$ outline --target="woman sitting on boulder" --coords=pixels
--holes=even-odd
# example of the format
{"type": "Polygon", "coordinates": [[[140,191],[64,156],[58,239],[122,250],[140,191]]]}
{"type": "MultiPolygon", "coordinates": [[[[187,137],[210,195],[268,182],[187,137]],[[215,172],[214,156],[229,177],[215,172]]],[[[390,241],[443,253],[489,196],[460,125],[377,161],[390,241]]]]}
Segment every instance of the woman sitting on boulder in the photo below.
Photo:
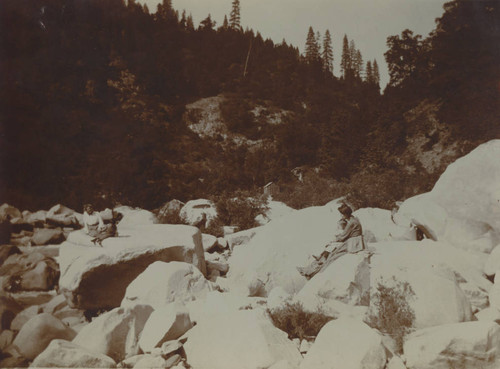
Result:
{"type": "Polygon", "coordinates": [[[95,238],[91,240],[94,244],[98,243],[102,248],[102,241],[107,238],[116,236],[116,222],[114,221],[110,224],[105,225],[101,216],[98,212],[96,212],[91,204],[85,204],[84,207],[83,221],[84,225],[84,232],[90,236],[95,238]]]}
{"type": "Polygon", "coordinates": [[[352,210],[348,205],[344,203],[337,209],[342,215],[339,225],[343,232],[335,236],[335,240],[325,246],[327,249],[334,245],[332,251],[326,250],[318,257],[313,256],[315,260],[310,265],[303,268],[299,267],[297,268],[300,273],[308,279],[312,278],[314,275],[323,270],[335,260],[348,253],[356,253],[365,249],[365,245],[362,233],[362,228],[358,219],[352,215],[352,210]],[[339,248],[338,243],[342,243],[339,248]]]}

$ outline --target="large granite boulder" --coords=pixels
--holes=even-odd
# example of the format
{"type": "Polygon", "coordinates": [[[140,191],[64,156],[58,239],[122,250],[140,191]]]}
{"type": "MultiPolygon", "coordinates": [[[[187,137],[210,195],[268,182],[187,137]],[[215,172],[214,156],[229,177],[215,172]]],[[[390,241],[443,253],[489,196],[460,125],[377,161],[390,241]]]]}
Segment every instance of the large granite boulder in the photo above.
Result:
{"type": "Polygon", "coordinates": [[[76,336],[76,332],[67,326],[58,319],[47,313],[43,313],[35,316],[25,323],[14,340],[13,343],[23,357],[31,360],[38,356],[49,344],[54,339],[62,339],[71,341],[76,336]]]}
{"type": "Polygon", "coordinates": [[[324,326],[320,331],[314,343],[305,356],[299,368],[302,369],[336,368],[333,363],[337,364],[339,368],[362,369],[384,369],[386,362],[386,352],[382,342],[382,336],[364,323],[354,320],[346,318],[331,321],[324,326]]]}
{"type": "Polygon", "coordinates": [[[168,202],[160,208],[157,212],[157,218],[161,224],[177,224],[181,222],[180,211],[185,204],[179,200],[175,199],[168,202]]]}
{"type": "Polygon", "coordinates": [[[183,262],[164,262],[158,261],[148,266],[146,270],[130,283],[126,290],[125,296],[120,306],[132,306],[135,304],[146,304],[150,305],[155,309],[161,308],[175,301],[191,301],[205,296],[212,288],[210,284],[199,270],[194,265],[183,262]]]}
{"type": "Polygon", "coordinates": [[[273,326],[269,319],[259,310],[240,310],[210,316],[199,321],[197,325],[187,333],[188,339],[184,347],[189,363],[193,369],[211,368],[226,369],[249,369],[268,368],[275,363],[284,360],[288,361],[291,368],[298,366],[302,359],[296,345],[288,339],[286,333],[273,326]]]}
{"type": "Polygon", "coordinates": [[[408,221],[400,221],[398,218],[398,223],[396,223],[396,219],[391,219],[391,212],[388,210],[376,208],[364,208],[356,210],[353,214],[360,220],[366,241],[371,242],[377,242],[395,240],[416,240],[416,235],[414,230],[408,221]],[[370,235],[372,236],[370,240],[370,235]]]}
{"type": "Polygon", "coordinates": [[[318,305],[317,298],[325,300],[332,299],[353,305],[360,305],[364,303],[363,299],[370,294],[370,265],[364,253],[345,255],[336,260],[323,271],[317,274],[310,280],[306,284],[294,298],[299,302],[308,310],[315,311],[318,305]]]}
{"type": "Polygon", "coordinates": [[[297,293],[305,284],[307,279],[299,274],[297,267],[306,264],[311,255],[319,255],[327,244],[333,240],[337,230],[337,223],[340,218],[340,214],[337,210],[340,201],[334,201],[324,206],[307,208],[295,211],[276,219],[261,227],[255,236],[243,247],[235,247],[229,262],[228,282],[233,290],[246,295],[256,295],[266,296],[273,288],[281,286],[289,293],[297,293]]]}
{"type": "Polygon", "coordinates": [[[493,140],[481,145],[467,155],[450,164],[436,183],[431,192],[416,196],[405,201],[398,212],[410,219],[414,218],[423,224],[437,236],[438,240],[447,241],[457,247],[468,250],[489,253],[500,241],[500,211],[498,205],[500,198],[500,191],[498,185],[500,181],[500,163],[498,159],[500,152],[500,140],[493,140]]]}
{"type": "Polygon", "coordinates": [[[103,247],[93,247],[89,237],[81,231],[77,231],[70,234],[67,241],[61,245],[59,259],[61,270],[61,277],[59,283],[60,290],[64,293],[71,307],[83,309],[111,308],[119,306],[124,297],[127,286],[151,264],[157,261],[179,261],[194,264],[204,275],[206,271],[205,262],[200,230],[193,227],[181,225],[143,225],[128,229],[122,228],[119,232],[119,237],[108,238],[103,241],[103,247]]]}
{"type": "Polygon", "coordinates": [[[213,202],[209,200],[203,199],[189,200],[182,208],[179,214],[182,220],[186,223],[194,226],[201,227],[208,227],[211,222],[217,217],[217,211],[215,206],[213,202]]]}
{"type": "Polygon", "coordinates": [[[193,327],[193,325],[190,319],[189,312],[183,304],[179,303],[171,303],[155,310],[149,317],[141,333],[139,341],[139,345],[143,352],[147,353],[152,352],[154,348],[159,347],[165,342],[177,339],[193,327]]]}
{"type": "Polygon", "coordinates": [[[125,206],[114,208],[114,212],[117,213],[122,214],[122,218],[118,224],[118,232],[122,229],[132,228],[137,226],[157,224],[158,220],[154,214],[150,211],[138,208],[132,208],[125,206]]]}
{"type": "Polygon", "coordinates": [[[409,335],[404,344],[404,353],[407,360],[405,365],[410,369],[438,369],[461,368],[475,368],[492,369],[500,367],[500,327],[497,323],[489,321],[476,321],[466,323],[448,324],[419,330],[409,335]]]}
{"type": "MultiPolygon", "coordinates": [[[[379,243],[371,245],[375,252],[371,258],[370,271],[370,282],[373,296],[379,283],[390,288],[398,288],[398,283],[408,283],[414,293],[404,297],[415,313],[414,327],[423,328],[448,323],[454,323],[468,321],[472,319],[471,301],[473,296],[468,296],[461,286],[466,286],[468,291],[472,291],[471,286],[476,286],[475,292],[479,292],[486,296],[491,287],[491,283],[482,275],[482,266],[485,259],[485,254],[474,255],[444,243],[425,240],[420,242],[416,241],[379,243]]],[[[370,308],[374,308],[372,300],[370,308]]]]}
{"type": "Polygon", "coordinates": [[[60,339],[53,339],[45,350],[37,356],[30,366],[30,367],[51,368],[49,367],[58,368],[115,368],[116,364],[114,360],[107,356],[100,353],[92,352],[72,342],[60,339]]]}
{"type": "Polygon", "coordinates": [[[92,352],[106,355],[118,362],[135,355],[139,354],[139,337],[145,325],[153,310],[149,305],[137,305],[129,309],[117,308],[112,310],[96,318],[82,329],[74,339],[73,343],[77,344],[92,352]]]}

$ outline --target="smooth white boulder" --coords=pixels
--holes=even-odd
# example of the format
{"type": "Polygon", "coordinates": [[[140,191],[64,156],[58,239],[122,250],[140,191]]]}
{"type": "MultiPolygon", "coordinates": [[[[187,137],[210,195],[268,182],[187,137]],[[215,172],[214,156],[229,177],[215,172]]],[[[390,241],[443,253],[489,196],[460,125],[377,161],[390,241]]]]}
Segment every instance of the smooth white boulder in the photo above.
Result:
{"type": "Polygon", "coordinates": [[[217,211],[215,205],[211,200],[203,199],[189,200],[182,208],[179,213],[182,220],[188,224],[195,226],[208,226],[217,216],[217,211]]]}
{"type": "Polygon", "coordinates": [[[53,339],[60,339],[71,340],[75,337],[76,333],[74,330],[68,327],[60,320],[47,313],[43,313],[35,316],[25,323],[13,341],[13,345],[17,347],[18,352],[25,358],[32,360],[45,350],[53,339]]]}
{"type": "Polygon", "coordinates": [[[118,207],[114,209],[114,211],[123,215],[122,219],[120,221],[117,226],[119,232],[123,229],[125,229],[142,225],[148,225],[155,224],[159,223],[157,218],[152,212],[142,209],[135,209],[127,207],[118,207]]]}
{"type": "Polygon", "coordinates": [[[364,235],[371,233],[376,239],[372,242],[377,242],[395,240],[415,240],[415,233],[409,223],[400,225],[395,223],[391,218],[391,211],[377,208],[364,208],[356,210],[353,214],[359,219],[362,226],[364,235]]]}
{"type": "Polygon", "coordinates": [[[220,369],[252,369],[267,368],[282,360],[287,360],[292,366],[298,366],[302,358],[295,344],[288,340],[286,333],[274,327],[263,311],[256,310],[242,310],[231,312],[227,314],[221,314],[202,320],[188,332],[188,339],[184,346],[189,364],[195,369],[215,368],[220,369]]]}
{"type": "Polygon", "coordinates": [[[267,208],[264,213],[257,216],[255,220],[259,225],[263,225],[268,223],[273,220],[284,216],[296,210],[288,206],[282,202],[271,200],[266,203],[267,208]]]}
{"type": "Polygon", "coordinates": [[[125,230],[121,230],[118,237],[107,238],[103,242],[103,247],[89,247],[85,242],[89,242],[89,237],[79,230],[69,235],[68,241],[61,245],[59,259],[61,274],[59,282],[60,289],[66,297],[71,307],[84,309],[116,307],[120,305],[128,285],[151,264],[157,261],[178,261],[192,264],[198,268],[202,273],[206,273],[204,255],[200,231],[194,227],[182,225],[162,225],[158,224],[138,226],[125,230]]]}
{"type": "Polygon", "coordinates": [[[370,369],[382,369],[385,367],[386,359],[385,349],[382,343],[381,335],[364,323],[354,320],[346,318],[331,321],[324,326],[318,334],[314,343],[304,358],[299,369],[325,369],[329,368],[370,369]]]}
{"type": "Polygon", "coordinates": [[[102,354],[90,351],[83,347],[71,342],[59,339],[54,339],[44,351],[37,356],[30,366],[30,367],[51,368],[49,367],[58,368],[115,368],[116,364],[114,360],[107,356],[102,354]]]}
{"type": "Polygon", "coordinates": [[[429,193],[426,193],[417,195],[406,200],[400,205],[398,210],[394,217],[395,221],[399,224],[404,225],[409,221],[411,222],[414,220],[427,228],[436,239],[441,240],[442,236],[444,235],[449,215],[443,207],[436,203],[429,193]]]}
{"type": "Polygon", "coordinates": [[[181,301],[185,302],[204,297],[212,288],[210,283],[194,265],[182,262],[168,262],[157,261],[148,266],[145,271],[136,277],[129,285],[126,290],[121,306],[131,306],[135,304],[146,304],[150,305],[155,309],[161,308],[174,301],[181,301]]]}
{"type": "Polygon", "coordinates": [[[197,300],[186,303],[192,321],[197,322],[212,318],[217,315],[227,315],[242,310],[265,306],[266,300],[265,298],[253,297],[249,297],[229,292],[225,293],[222,293],[218,291],[213,291],[208,293],[205,298],[201,298],[197,300]]]}
{"type": "Polygon", "coordinates": [[[317,256],[334,237],[337,232],[337,225],[340,215],[337,209],[339,202],[334,201],[324,206],[307,208],[295,211],[273,221],[261,227],[258,233],[243,247],[235,247],[229,262],[230,267],[228,278],[233,290],[241,294],[266,296],[274,287],[281,286],[289,293],[296,293],[306,284],[306,278],[300,275],[296,268],[305,264],[312,253],[317,256]]]}
{"type": "Polygon", "coordinates": [[[500,232],[500,159],[500,139],[495,139],[479,146],[467,155],[450,164],[433,187],[431,194],[433,200],[447,210],[447,212],[455,218],[472,220],[485,223],[492,227],[495,231],[500,232]]]}
{"type": "Polygon", "coordinates": [[[377,285],[381,282],[388,286],[401,282],[408,282],[415,294],[406,300],[415,312],[415,327],[421,328],[448,323],[468,321],[472,319],[472,309],[468,298],[460,287],[457,275],[463,283],[472,283],[481,288],[490,288],[491,283],[482,276],[481,258],[475,259],[468,253],[457,249],[452,246],[428,240],[417,242],[392,242],[372,244],[375,252],[371,259],[371,282],[372,294],[376,291],[377,285]]]}
{"type": "Polygon", "coordinates": [[[325,299],[331,299],[353,305],[361,305],[362,299],[370,294],[370,266],[364,252],[356,254],[347,254],[337,259],[323,271],[318,273],[310,280],[305,285],[296,295],[295,299],[303,304],[304,307],[309,310],[314,310],[316,304],[314,300],[318,297],[325,299]]]}
{"type": "Polygon", "coordinates": [[[148,319],[140,336],[139,345],[143,352],[149,353],[155,348],[161,346],[163,342],[173,340],[178,338],[191,329],[193,325],[190,319],[189,312],[183,304],[179,303],[172,303],[155,310],[148,319]]]}
{"type": "Polygon", "coordinates": [[[145,325],[153,310],[149,305],[137,305],[130,309],[120,308],[116,308],[93,319],[91,323],[82,328],[78,335],[74,338],[73,343],[77,344],[93,352],[106,355],[119,362],[129,357],[139,354],[139,336],[145,325]]]}
{"type": "Polygon", "coordinates": [[[455,324],[448,324],[419,330],[407,336],[404,346],[404,353],[407,360],[406,364],[409,369],[429,369],[472,368],[492,369],[500,367],[500,326],[494,322],[484,321],[477,321],[455,324]]]}

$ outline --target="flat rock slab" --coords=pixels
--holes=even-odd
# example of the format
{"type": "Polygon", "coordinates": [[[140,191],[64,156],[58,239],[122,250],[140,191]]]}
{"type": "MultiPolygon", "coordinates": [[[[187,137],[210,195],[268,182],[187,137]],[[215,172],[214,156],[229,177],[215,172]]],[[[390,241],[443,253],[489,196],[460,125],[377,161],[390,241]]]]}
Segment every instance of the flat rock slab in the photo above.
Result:
{"type": "Polygon", "coordinates": [[[87,309],[111,308],[119,306],[124,296],[128,285],[151,264],[157,261],[179,261],[193,264],[205,275],[206,269],[201,234],[197,228],[183,225],[167,225],[156,224],[137,226],[133,228],[121,229],[118,237],[109,238],[103,241],[103,247],[93,246],[89,237],[81,231],[71,233],[67,241],[61,245],[59,259],[61,271],[61,277],[59,283],[60,291],[65,295],[69,305],[74,308],[87,309]]]}

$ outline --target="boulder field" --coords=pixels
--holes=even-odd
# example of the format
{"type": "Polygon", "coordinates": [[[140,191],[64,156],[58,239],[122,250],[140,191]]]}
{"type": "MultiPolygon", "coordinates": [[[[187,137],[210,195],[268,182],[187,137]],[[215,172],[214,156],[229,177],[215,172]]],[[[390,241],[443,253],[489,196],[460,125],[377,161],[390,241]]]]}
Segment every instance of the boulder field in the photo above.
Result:
{"type": "MultiPolygon", "coordinates": [[[[0,248],[2,294],[0,298],[0,367],[37,367],[243,369],[405,369],[500,368],[500,201],[500,139],[481,146],[449,166],[431,191],[406,200],[396,209],[358,209],[355,213],[363,226],[367,248],[359,253],[341,256],[308,281],[296,268],[305,266],[323,251],[337,232],[339,198],[325,205],[298,210],[287,209],[268,219],[264,225],[220,238],[202,234],[196,226],[159,224],[153,213],[140,209],[120,207],[123,218],[118,227],[119,236],[105,239],[102,247],[93,245],[89,236],[78,230],[70,231],[55,256],[49,256],[43,245],[34,247],[35,252],[9,245],[0,248]],[[427,237],[418,241],[416,226],[424,227],[427,237]],[[35,276],[44,276],[43,281],[52,285],[37,286],[35,276]],[[3,287],[15,285],[21,291],[13,291],[3,287]],[[28,281],[33,288],[26,292],[28,281]]],[[[76,215],[61,205],[49,212],[28,214],[6,205],[0,206],[0,214],[30,220],[34,239],[52,236],[56,231],[39,231],[80,221],[76,215]],[[40,227],[48,218],[53,226],[40,227]]],[[[198,225],[211,221],[214,207],[207,199],[175,205],[182,219],[198,225]]],[[[162,218],[176,218],[166,211],[162,218]]]]}

